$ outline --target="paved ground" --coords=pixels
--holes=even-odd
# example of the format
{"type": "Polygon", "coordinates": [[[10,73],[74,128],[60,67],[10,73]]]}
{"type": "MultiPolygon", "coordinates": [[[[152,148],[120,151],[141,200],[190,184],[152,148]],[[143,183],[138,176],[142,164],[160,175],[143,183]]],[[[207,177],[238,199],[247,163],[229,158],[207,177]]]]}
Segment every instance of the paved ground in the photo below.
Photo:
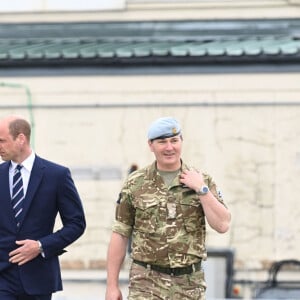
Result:
{"type": "MultiPolygon", "coordinates": [[[[62,292],[54,293],[53,300],[105,300],[106,276],[105,271],[62,271],[64,289],[62,292]]],[[[127,295],[127,275],[128,271],[122,271],[120,275],[121,288],[123,295],[123,299],[126,299],[127,295]]]]}

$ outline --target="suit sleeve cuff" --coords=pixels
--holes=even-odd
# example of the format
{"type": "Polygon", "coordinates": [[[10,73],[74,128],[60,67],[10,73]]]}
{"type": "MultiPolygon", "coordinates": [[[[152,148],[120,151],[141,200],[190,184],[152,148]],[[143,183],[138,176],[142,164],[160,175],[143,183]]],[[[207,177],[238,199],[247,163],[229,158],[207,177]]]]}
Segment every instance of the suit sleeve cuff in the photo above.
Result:
{"type": "Polygon", "coordinates": [[[45,258],[45,254],[43,249],[42,244],[38,239],[37,241],[39,246],[39,250],[42,257],[45,258]]]}

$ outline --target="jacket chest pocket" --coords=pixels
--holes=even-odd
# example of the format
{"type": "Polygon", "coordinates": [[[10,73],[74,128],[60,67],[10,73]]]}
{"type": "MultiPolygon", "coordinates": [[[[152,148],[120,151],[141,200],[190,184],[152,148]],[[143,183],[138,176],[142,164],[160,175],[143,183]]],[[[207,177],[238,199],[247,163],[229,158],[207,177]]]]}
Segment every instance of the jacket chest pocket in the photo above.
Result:
{"type": "Polygon", "coordinates": [[[148,199],[150,198],[140,198],[135,204],[135,229],[141,232],[153,233],[156,232],[159,209],[159,200],[154,198],[148,199]]]}
{"type": "Polygon", "coordinates": [[[201,205],[197,195],[189,195],[188,197],[184,197],[180,202],[180,207],[181,207],[184,224],[185,227],[187,232],[190,232],[199,231],[199,227],[200,229],[202,224],[203,226],[204,218],[204,213],[201,205]]]}

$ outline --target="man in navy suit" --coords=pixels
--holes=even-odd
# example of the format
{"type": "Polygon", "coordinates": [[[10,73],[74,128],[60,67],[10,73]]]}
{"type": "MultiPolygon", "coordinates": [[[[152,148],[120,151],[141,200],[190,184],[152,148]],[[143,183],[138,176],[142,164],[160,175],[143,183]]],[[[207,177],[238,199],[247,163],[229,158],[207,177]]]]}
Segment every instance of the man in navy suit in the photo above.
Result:
{"type": "Polygon", "coordinates": [[[0,300],[50,300],[53,292],[62,290],[62,282],[58,256],[64,252],[64,248],[71,244],[83,234],[86,224],[82,204],[68,168],[46,160],[36,155],[30,146],[30,138],[31,128],[29,123],[21,117],[15,116],[9,116],[0,121],[0,156],[4,162],[0,164],[0,290],[0,300]],[[18,189],[20,199],[17,204],[13,204],[15,180],[17,165],[21,173],[18,184],[22,183],[18,189]],[[54,232],[55,219],[59,213],[62,223],[62,227],[54,232]]]}

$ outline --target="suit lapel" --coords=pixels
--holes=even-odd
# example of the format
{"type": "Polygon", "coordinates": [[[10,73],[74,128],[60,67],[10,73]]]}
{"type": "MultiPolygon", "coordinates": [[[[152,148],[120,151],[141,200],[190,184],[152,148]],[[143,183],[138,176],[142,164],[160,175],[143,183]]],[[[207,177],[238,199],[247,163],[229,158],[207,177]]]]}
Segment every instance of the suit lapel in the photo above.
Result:
{"type": "MultiPolygon", "coordinates": [[[[44,171],[44,166],[42,163],[42,159],[36,155],[35,160],[31,172],[29,181],[26,194],[24,201],[23,213],[23,217],[21,223],[25,219],[32,201],[41,182],[43,177],[44,171]]],[[[23,225],[21,224],[20,228],[23,225]]]]}
{"type": "Polygon", "coordinates": [[[1,208],[2,212],[5,212],[5,219],[7,219],[6,223],[7,222],[11,223],[12,226],[16,226],[16,222],[14,216],[12,207],[11,202],[11,198],[9,184],[9,172],[10,162],[5,162],[0,165],[1,170],[0,175],[0,182],[1,198],[0,196],[1,202],[1,208]]]}
{"type": "Polygon", "coordinates": [[[0,180],[1,188],[1,195],[6,198],[10,199],[11,198],[10,194],[9,183],[9,172],[10,162],[5,162],[1,164],[0,180]]]}

